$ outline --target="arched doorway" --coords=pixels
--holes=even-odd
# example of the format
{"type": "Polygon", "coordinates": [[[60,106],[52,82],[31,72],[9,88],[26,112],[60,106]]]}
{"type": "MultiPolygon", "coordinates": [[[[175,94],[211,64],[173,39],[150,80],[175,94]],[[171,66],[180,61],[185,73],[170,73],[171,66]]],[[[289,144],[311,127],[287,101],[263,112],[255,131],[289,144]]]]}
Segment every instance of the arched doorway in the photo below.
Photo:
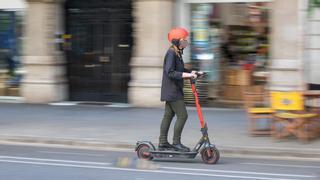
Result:
{"type": "Polygon", "coordinates": [[[127,102],[127,97],[128,83],[130,79],[130,68],[129,64],[131,56],[133,42],[132,33],[132,4],[131,0],[93,0],[89,1],[85,0],[68,0],[65,5],[66,29],[66,33],[70,35],[70,45],[66,52],[68,72],[69,88],[70,100],[81,101],[94,101],[117,102],[127,102]]]}

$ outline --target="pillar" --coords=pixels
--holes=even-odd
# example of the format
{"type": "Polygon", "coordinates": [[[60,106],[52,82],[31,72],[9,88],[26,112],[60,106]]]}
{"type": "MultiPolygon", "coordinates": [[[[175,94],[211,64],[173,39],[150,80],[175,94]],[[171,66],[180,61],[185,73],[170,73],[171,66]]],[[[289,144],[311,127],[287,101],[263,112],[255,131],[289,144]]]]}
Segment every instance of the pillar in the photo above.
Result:
{"type": "Polygon", "coordinates": [[[56,39],[56,34],[64,32],[63,29],[63,6],[64,0],[27,0],[27,13],[25,23],[25,29],[23,47],[23,54],[22,61],[26,73],[22,81],[22,95],[27,103],[46,103],[65,100],[67,97],[67,85],[65,65],[65,61],[63,52],[59,50],[56,39]]]}
{"type": "Polygon", "coordinates": [[[303,21],[299,10],[301,5],[299,0],[276,0],[272,2],[271,21],[271,61],[270,68],[271,72],[270,83],[270,90],[281,90],[285,91],[296,90],[304,90],[303,63],[303,21]]]}
{"type": "Polygon", "coordinates": [[[172,14],[173,2],[170,0],[134,0],[133,14],[135,19],[134,24],[134,36],[135,40],[134,53],[131,62],[131,80],[129,84],[129,93],[128,95],[130,103],[135,106],[146,107],[157,107],[162,105],[160,98],[160,93],[163,61],[165,54],[170,45],[167,39],[167,34],[172,27],[172,14]]]}

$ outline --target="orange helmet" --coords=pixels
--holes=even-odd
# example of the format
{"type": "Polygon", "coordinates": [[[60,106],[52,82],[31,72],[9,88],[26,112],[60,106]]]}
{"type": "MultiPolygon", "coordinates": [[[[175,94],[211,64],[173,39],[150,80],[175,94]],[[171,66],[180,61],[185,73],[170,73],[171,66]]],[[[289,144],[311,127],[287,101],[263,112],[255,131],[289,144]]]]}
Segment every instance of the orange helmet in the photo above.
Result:
{"type": "Polygon", "coordinates": [[[189,32],[186,29],[182,28],[173,28],[168,34],[168,39],[170,43],[171,43],[173,39],[177,39],[178,40],[186,38],[189,36],[189,32]]]}

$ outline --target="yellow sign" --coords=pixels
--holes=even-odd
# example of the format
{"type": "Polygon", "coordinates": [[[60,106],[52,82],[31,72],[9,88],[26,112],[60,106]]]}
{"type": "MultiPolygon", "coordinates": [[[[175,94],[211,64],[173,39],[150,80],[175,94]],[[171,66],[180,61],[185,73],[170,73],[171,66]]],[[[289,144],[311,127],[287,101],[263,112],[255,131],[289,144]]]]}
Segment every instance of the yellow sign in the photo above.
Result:
{"type": "Polygon", "coordinates": [[[62,37],[64,39],[69,39],[73,36],[70,34],[63,34],[62,37]]]}
{"type": "Polygon", "coordinates": [[[303,110],[304,108],[303,96],[302,92],[293,91],[287,92],[274,91],[272,92],[271,93],[271,104],[273,109],[278,110],[303,110]]]}

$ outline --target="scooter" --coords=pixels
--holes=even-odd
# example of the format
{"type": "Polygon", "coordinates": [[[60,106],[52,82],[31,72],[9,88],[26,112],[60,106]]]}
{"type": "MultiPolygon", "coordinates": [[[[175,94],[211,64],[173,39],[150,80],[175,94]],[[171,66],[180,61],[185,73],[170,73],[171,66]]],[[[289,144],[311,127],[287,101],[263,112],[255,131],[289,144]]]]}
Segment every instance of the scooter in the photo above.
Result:
{"type": "MultiPolygon", "coordinates": [[[[199,102],[198,95],[196,88],[196,79],[190,79],[191,86],[192,88],[192,92],[195,98],[195,103],[198,115],[200,121],[202,136],[196,145],[192,150],[188,152],[184,152],[171,150],[167,150],[161,151],[155,148],[151,141],[138,141],[136,144],[135,150],[139,159],[151,160],[155,158],[163,159],[180,158],[185,158],[192,159],[196,157],[199,152],[200,152],[203,162],[209,164],[215,164],[219,161],[220,155],[219,151],[214,144],[211,144],[208,135],[208,128],[206,123],[204,120],[203,116],[199,102]]],[[[202,76],[205,74],[198,74],[198,76],[202,76]]]]}

